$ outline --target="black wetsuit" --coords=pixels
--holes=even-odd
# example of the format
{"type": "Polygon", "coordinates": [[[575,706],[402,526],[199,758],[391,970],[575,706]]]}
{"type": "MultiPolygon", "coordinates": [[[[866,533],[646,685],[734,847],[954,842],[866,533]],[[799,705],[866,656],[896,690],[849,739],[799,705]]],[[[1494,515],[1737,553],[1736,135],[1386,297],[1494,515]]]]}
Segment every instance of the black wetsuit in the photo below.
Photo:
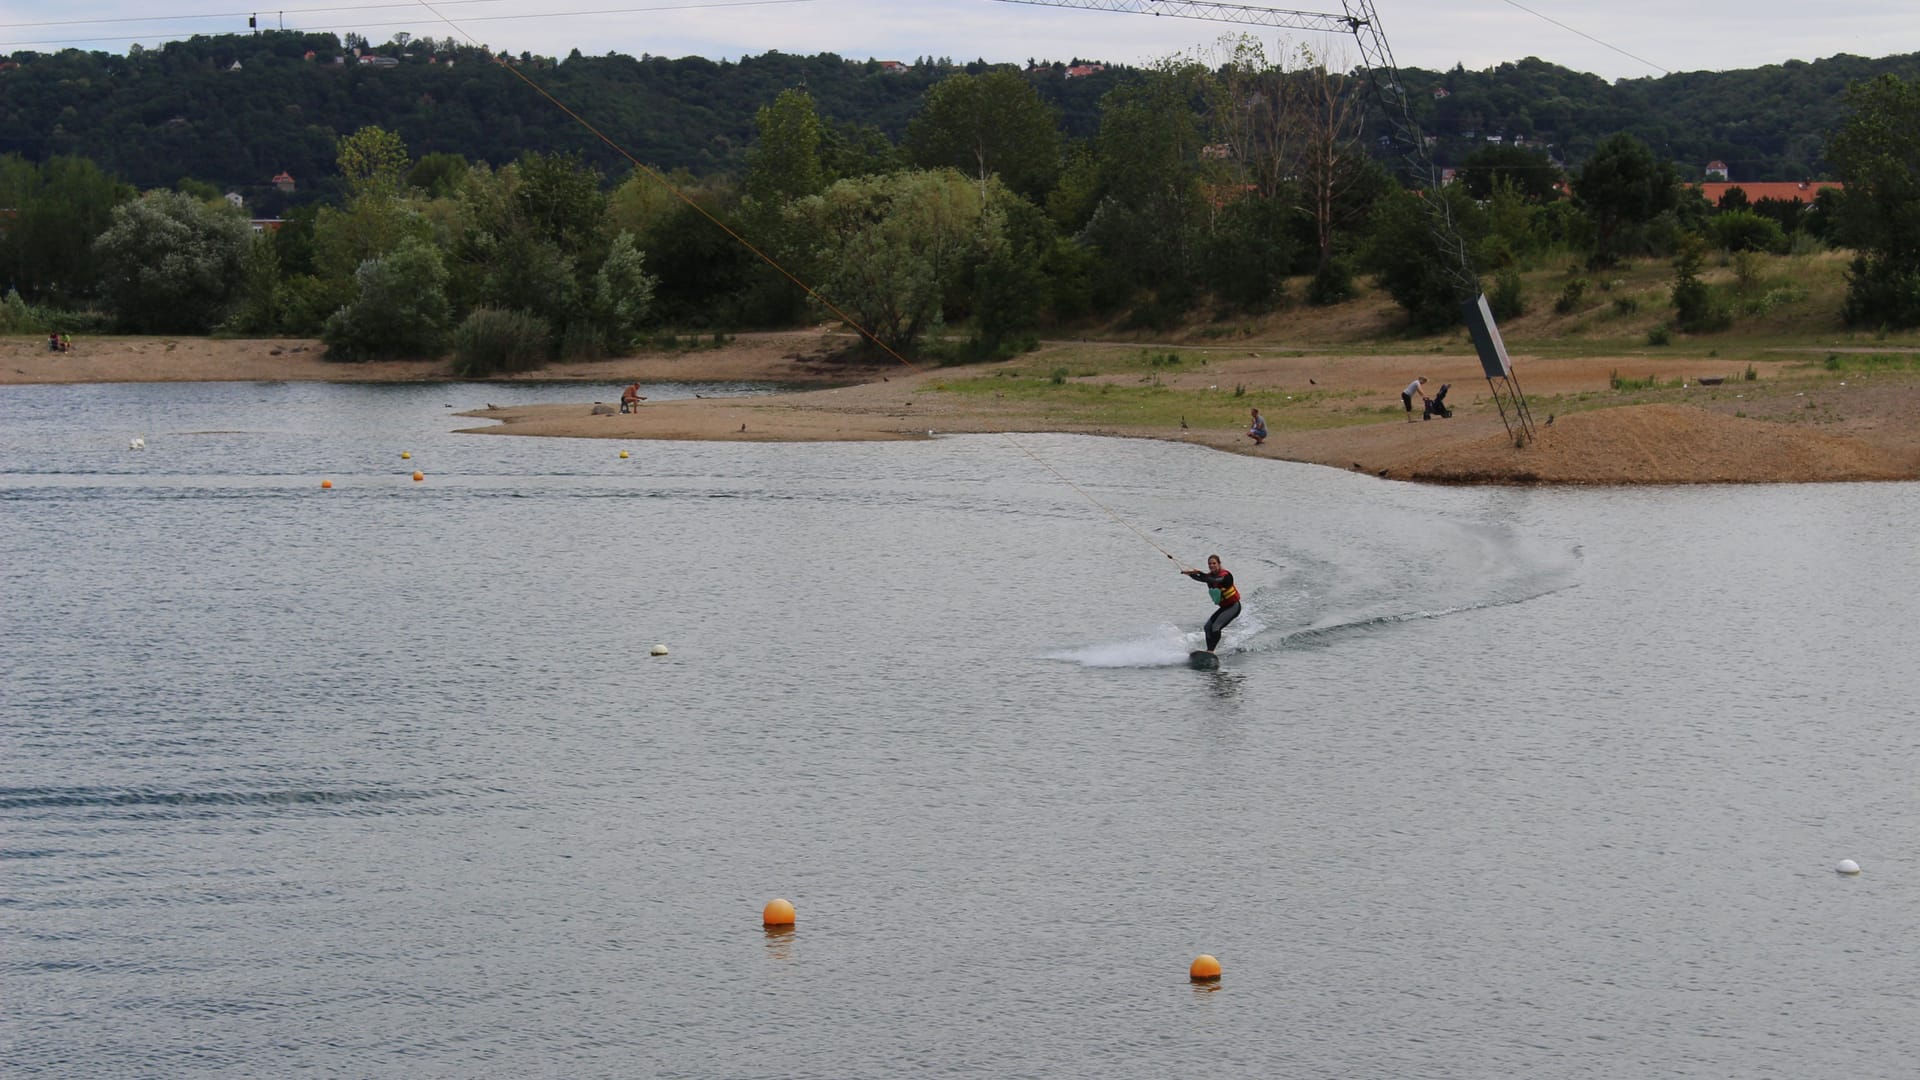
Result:
{"type": "Polygon", "coordinates": [[[1186,571],[1188,576],[1207,585],[1214,594],[1219,607],[1204,625],[1207,651],[1211,652],[1216,649],[1225,627],[1237,618],[1241,611],[1240,597],[1231,573],[1223,569],[1218,574],[1199,570],[1186,571]]]}

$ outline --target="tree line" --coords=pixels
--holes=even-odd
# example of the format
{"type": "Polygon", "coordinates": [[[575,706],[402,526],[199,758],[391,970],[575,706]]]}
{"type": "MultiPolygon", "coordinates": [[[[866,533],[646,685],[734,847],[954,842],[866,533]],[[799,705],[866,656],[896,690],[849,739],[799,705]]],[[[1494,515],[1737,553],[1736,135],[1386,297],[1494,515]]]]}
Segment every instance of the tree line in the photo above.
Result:
{"type": "Polygon", "coordinates": [[[339,359],[451,354],[471,374],[623,352],[661,328],[722,331],[845,317],[877,348],[939,350],[956,359],[1001,356],[1030,344],[1040,328],[1097,319],[1156,329],[1202,316],[1348,301],[1358,275],[1370,276],[1402,305],[1414,330],[1440,329],[1456,320],[1457,289],[1439,255],[1432,208],[1440,203],[1502,318],[1524,309],[1519,269],[1572,253],[1596,268],[1643,256],[1675,259],[1677,327],[1702,332],[1724,325],[1724,304],[1697,279],[1702,253],[1804,250],[1835,243],[1855,250],[1846,317],[1864,325],[1920,324],[1920,81],[1885,75],[1853,86],[1825,151],[1847,190],[1814,203],[1700,199],[1675,164],[1629,133],[1613,133],[1566,174],[1540,148],[1487,145],[1461,158],[1458,183],[1443,187],[1391,175],[1372,153],[1365,85],[1305,50],[1271,58],[1255,38],[1234,38],[1208,56],[1171,59],[1113,83],[1100,98],[1093,136],[1077,140],[1024,71],[953,71],[927,88],[897,139],[830,121],[809,88],[785,87],[754,111],[738,173],[602,167],[578,151],[528,151],[498,166],[446,151],[418,152],[395,130],[372,124],[333,142],[333,199],[293,207],[279,230],[257,234],[214,187],[191,181],[142,194],[85,157],[0,157],[0,204],[15,209],[0,243],[9,324],[83,318],[134,331],[320,335],[339,359]]]}
{"type": "MultiPolygon", "coordinates": [[[[15,52],[0,68],[0,151],[42,162],[56,156],[84,157],[145,190],[190,177],[245,195],[259,216],[275,216],[296,202],[331,198],[332,148],[338,137],[372,124],[396,131],[417,154],[450,153],[499,166],[528,151],[574,153],[609,173],[621,167],[619,157],[581,128],[554,122],[551,106],[521,85],[501,62],[529,74],[648,164],[702,174],[739,173],[753,139],[753,112],[784,87],[805,86],[836,137],[858,141],[875,133],[897,143],[931,87],[952,74],[982,74],[993,65],[924,56],[898,66],[825,54],[802,56],[774,52],[723,63],[700,58],[509,54],[446,39],[399,34],[379,46],[356,36],[268,30],[257,34],[200,36],[122,55],[93,51],[15,52]],[[270,183],[282,171],[298,181],[291,196],[270,183]],[[373,55],[396,61],[392,67],[358,63],[373,55]]],[[[1884,73],[1920,78],[1920,53],[1872,59],[1846,56],[1726,72],[1696,72],[1610,82],[1530,57],[1482,71],[1403,69],[1400,74],[1440,165],[1457,165],[1491,138],[1543,148],[1562,165],[1577,166],[1613,133],[1631,133],[1694,180],[1709,160],[1727,162],[1734,180],[1798,180],[1828,175],[1823,141],[1841,120],[1843,88],[1884,73]]],[[[1069,79],[1072,60],[1031,59],[1014,69],[1052,107],[1066,138],[1088,140],[1098,129],[1101,97],[1144,72],[1115,64],[1069,79]]],[[[1368,126],[1370,141],[1389,134],[1385,126],[1368,126]]],[[[1328,66],[1346,70],[1351,58],[1332,56],[1328,66]]]]}

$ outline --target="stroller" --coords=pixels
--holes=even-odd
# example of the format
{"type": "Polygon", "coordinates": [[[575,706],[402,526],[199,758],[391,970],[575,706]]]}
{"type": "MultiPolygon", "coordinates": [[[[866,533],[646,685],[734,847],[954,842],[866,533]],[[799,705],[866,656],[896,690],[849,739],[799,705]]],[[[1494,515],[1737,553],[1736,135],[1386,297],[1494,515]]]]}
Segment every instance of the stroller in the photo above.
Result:
{"type": "Polygon", "coordinates": [[[1444,419],[1451,418],[1452,412],[1445,404],[1444,400],[1451,384],[1442,384],[1434,396],[1423,399],[1423,420],[1428,420],[1436,416],[1444,419]]]}

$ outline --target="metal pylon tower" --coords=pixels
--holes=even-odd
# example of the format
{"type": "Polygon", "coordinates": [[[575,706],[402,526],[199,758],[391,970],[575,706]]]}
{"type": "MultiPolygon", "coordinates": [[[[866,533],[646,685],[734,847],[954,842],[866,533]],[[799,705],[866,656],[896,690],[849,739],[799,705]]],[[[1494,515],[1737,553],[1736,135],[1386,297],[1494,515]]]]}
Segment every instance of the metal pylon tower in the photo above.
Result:
{"type": "Polygon", "coordinates": [[[1000,0],[1011,3],[1140,14],[1307,31],[1351,34],[1358,47],[1368,88],[1386,116],[1403,165],[1428,212],[1437,256],[1457,295],[1509,435],[1521,444],[1536,435],[1531,416],[1484,298],[1468,247],[1447,201],[1440,195],[1441,177],[1432,163],[1372,0],[1342,0],[1340,13],[1293,10],[1197,0],[1000,0]]]}

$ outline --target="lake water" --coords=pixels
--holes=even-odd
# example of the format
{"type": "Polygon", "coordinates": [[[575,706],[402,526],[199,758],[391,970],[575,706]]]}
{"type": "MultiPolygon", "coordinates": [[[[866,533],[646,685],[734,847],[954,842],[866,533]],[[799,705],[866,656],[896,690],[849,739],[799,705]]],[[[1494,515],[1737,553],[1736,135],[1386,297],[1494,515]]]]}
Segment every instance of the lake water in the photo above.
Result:
{"type": "Polygon", "coordinates": [[[1062,436],[973,436],[879,445],[629,443],[452,435],[454,411],[490,402],[581,399],[581,386],[161,384],[0,388],[0,1072],[7,1076],[1126,1077],[1901,1077],[1920,1069],[1920,630],[1920,484],[1572,490],[1438,489],[1161,443],[1062,436]],[[1217,550],[1249,598],[1216,674],[1183,666],[1208,600],[1153,544],[1195,565],[1217,550]],[[764,933],[760,907],[778,895],[799,909],[794,933],[764,933]],[[1201,952],[1226,969],[1211,989],[1186,978],[1201,952]]]}

